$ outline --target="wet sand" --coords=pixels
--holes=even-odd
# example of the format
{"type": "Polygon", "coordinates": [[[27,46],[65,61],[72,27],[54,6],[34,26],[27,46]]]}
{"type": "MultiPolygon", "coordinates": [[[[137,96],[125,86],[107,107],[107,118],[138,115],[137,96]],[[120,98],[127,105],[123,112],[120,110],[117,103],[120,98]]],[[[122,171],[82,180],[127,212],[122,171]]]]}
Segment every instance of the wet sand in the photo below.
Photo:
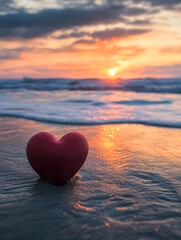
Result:
{"type": "Polygon", "coordinates": [[[132,124],[126,124],[91,126],[77,126],[42,123],[29,120],[10,118],[0,118],[0,180],[1,184],[0,193],[0,225],[1,239],[85,239],[179,239],[181,235],[181,158],[181,129],[155,127],[132,124]],[[59,139],[66,133],[72,131],[78,131],[86,136],[90,146],[88,157],[83,167],[70,182],[62,186],[56,186],[39,179],[38,175],[31,168],[27,160],[25,151],[27,142],[31,136],[42,131],[49,131],[59,139]]]}

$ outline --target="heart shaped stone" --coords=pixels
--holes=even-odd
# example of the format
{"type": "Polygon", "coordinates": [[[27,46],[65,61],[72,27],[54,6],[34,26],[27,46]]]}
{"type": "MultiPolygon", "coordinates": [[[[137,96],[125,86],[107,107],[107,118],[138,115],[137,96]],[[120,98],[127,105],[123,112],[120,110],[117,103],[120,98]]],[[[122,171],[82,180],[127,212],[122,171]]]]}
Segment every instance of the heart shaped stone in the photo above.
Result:
{"type": "Polygon", "coordinates": [[[40,177],[51,182],[55,184],[60,185],[66,182],[75,175],[77,171],[81,168],[85,161],[88,153],[88,143],[85,137],[81,134],[77,132],[71,132],[65,135],[59,140],[56,139],[55,136],[47,132],[40,132],[32,137],[28,142],[26,151],[28,160],[33,169],[37,172],[40,177]]]}

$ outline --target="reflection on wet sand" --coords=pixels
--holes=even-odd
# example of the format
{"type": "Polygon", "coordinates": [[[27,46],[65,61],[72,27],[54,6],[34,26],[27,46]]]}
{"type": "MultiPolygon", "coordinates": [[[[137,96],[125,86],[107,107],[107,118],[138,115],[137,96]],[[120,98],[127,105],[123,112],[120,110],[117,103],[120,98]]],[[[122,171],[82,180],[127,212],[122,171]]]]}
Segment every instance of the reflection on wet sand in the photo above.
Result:
{"type": "Polygon", "coordinates": [[[168,235],[170,240],[175,236],[179,237],[180,221],[180,198],[181,194],[180,183],[180,175],[181,167],[180,160],[181,130],[177,129],[162,128],[128,124],[93,126],[70,126],[41,123],[19,119],[0,118],[1,135],[0,139],[1,165],[1,201],[5,233],[6,239],[11,239],[12,235],[16,233],[17,238],[25,237],[32,228],[31,234],[37,234],[38,239],[55,239],[70,236],[80,237],[79,230],[91,240],[96,233],[102,239],[106,233],[110,240],[121,234],[126,239],[128,232],[134,234],[144,234],[151,232],[158,239],[164,239],[168,235]],[[39,179],[38,175],[32,170],[27,160],[25,151],[27,142],[32,135],[42,131],[49,131],[59,139],[66,133],[72,131],[79,131],[87,137],[90,149],[87,160],[81,169],[71,181],[64,185],[57,187],[39,179]],[[173,228],[168,232],[168,228],[172,223],[173,228]],[[20,227],[21,231],[17,231],[17,225],[20,227]]]}
{"type": "Polygon", "coordinates": [[[117,125],[104,125],[106,126],[101,126],[97,129],[97,133],[91,140],[91,142],[95,149],[96,154],[105,162],[107,166],[113,168],[118,171],[118,170],[125,169],[129,164],[130,155],[129,154],[129,148],[124,140],[124,134],[117,125]]]}

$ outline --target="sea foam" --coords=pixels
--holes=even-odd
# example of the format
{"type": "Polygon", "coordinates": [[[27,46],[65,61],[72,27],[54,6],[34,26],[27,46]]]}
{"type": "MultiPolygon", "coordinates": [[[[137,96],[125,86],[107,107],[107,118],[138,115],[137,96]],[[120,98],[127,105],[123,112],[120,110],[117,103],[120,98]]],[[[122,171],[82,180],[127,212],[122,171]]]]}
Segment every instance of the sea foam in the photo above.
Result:
{"type": "Polygon", "coordinates": [[[99,80],[94,80],[50,79],[43,79],[39,80],[31,79],[25,79],[21,80],[4,80],[0,81],[0,117],[15,117],[29,119],[37,121],[74,125],[91,125],[108,124],[133,123],[158,126],[181,128],[181,116],[180,112],[181,100],[181,96],[179,93],[180,79],[160,79],[157,81],[153,79],[132,80],[112,83],[99,80]],[[130,86],[132,86],[132,90],[129,90],[130,86]]]}

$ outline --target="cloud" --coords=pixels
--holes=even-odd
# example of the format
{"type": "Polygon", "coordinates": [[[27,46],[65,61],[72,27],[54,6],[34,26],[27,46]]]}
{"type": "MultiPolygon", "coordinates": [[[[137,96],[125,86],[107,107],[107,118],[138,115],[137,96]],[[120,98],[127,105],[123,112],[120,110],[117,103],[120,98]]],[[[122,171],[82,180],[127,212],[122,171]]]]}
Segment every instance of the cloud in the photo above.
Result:
{"type": "Polygon", "coordinates": [[[90,8],[80,8],[54,9],[45,9],[35,13],[26,12],[22,10],[16,13],[0,15],[0,37],[10,39],[17,38],[30,39],[38,37],[45,36],[57,30],[69,29],[77,27],[94,25],[103,24],[110,24],[122,22],[127,21],[123,18],[126,16],[135,16],[144,14],[148,12],[146,9],[135,7],[137,8],[129,8],[122,4],[117,5],[102,5],[98,7],[90,8]]]}
{"type": "Polygon", "coordinates": [[[59,29],[67,29],[79,26],[95,25],[101,23],[113,23],[121,20],[120,15],[120,11],[123,7],[121,5],[119,9],[115,8],[110,8],[112,9],[107,8],[89,9],[53,9],[43,10],[37,13],[33,13],[21,12],[13,14],[8,14],[0,16],[0,37],[15,38],[33,38],[45,35],[59,29]]]}
{"type": "Polygon", "coordinates": [[[115,38],[128,37],[133,35],[142,34],[149,31],[148,29],[136,29],[138,28],[131,29],[119,28],[116,28],[112,29],[106,29],[106,30],[91,32],[93,33],[82,31],[84,32],[74,32],[74,31],[68,34],[63,34],[58,37],[58,38],[62,39],[69,38],[75,38],[88,36],[94,38],[101,40],[105,40],[115,38]]]}
{"type": "Polygon", "coordinates": [[[169,54],[181,54],[181,46],[175,46],[171,47],[165,47],[160,49],[161,54],[162,53],[169,54]]]}
{"type": "Polygon", "coordinates": [[[79,39],[81,40],[76,40],[72,45],[72,47],[77,44],[88,44],[86,45],[90,44],[93,44],[97,41],[94,39],[79,39]]]}
{"type": "Polygon", "coordinates": [[[144,29],[130,29],[118,28],[114,28],[116,29],[111,29],[103,31],[98,31],[93,33],[92,36],[93,38],[101,40],[108,40],[114,38],[121,38],[130,37],[130,36],[142,34],[147,32],[150,30],[144,29]]]}
{"type": "Polygon", "coordinates": [[[170,9],[181,10],[181,1],[179,0],[133,0],[134,3],[147,3],[145,4],[149,3],[152,6],[159,6],[163,7],[167,9],[170,9]]]}
{"type": "Polygon", "coordinates": [[[18,59],[21,53],[24,49],[18,48],[14,49],[0,49],[0,60],[14,59],[18,59]]]}
{"type": "Polygon", "coordinates": [[[108,29],[101,31],[96,31],[92,33],[86,32],[73,32],[69,34],[60,35],[59,39],[60,38],[70,38],[87,37],[91,37],[91,39],[80,39],[74,42],[74,44],[80,43],[84,43],[91,44],[97,41],[102,41],[106,40],[117,39],[126,38],[145,33],[149,31],[148,29],[129,29],[119,28],[115,28],[113,29],[108,29]]]}
{"type": "Polygon", "coordinates": [[[126,22],[132,25],[138,25],[136,26],[145,25],[152,25],[153,23],[148,19],[143,19],[145,20],[140,20],[128,21],[126,22]]]}
{"type": "Polygon", "coordinates": [[[181,64],[177,64],[173,65],[157,66],[148,66],[143,69],[142,73],[145,74],[153,76],[164,76],[164,75],[168,77],[181,77],[181,64]]]}
{"type": "Polygon", "coordinates": [[[0,12],[6,12],[11,10],[15,8],[12,7],[13,1],[14,0],[0,0],[0,12]]]}
{"type": "Polygon", "coordinates": [[[153,6],[162,5],[163,6],[167,6],[167,7],[179,5],[181,3],[180,0],[163,0],[165,1],[161,0],[148,0],[153,6]]]}

